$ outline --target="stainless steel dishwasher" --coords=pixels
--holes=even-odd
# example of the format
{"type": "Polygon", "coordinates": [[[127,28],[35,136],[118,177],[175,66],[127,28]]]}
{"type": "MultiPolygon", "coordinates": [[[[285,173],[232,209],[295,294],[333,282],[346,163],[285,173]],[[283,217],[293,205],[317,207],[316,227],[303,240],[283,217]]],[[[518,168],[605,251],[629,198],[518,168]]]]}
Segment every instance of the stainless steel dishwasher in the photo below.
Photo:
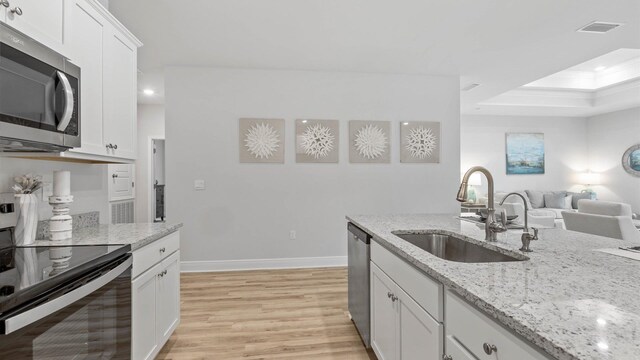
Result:
{"type": "Polygon", "coordinates": [[[370,348],[370,244],[371,236],[353,224],[348,222],[348,308],[352,319],[360,335],[365,346],[370,348]]]}

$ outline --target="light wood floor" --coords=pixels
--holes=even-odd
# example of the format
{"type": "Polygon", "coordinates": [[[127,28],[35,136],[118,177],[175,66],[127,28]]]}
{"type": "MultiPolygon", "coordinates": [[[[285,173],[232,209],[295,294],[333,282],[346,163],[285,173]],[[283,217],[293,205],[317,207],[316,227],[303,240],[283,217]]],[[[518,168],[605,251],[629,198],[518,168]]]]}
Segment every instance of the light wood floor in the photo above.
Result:
{"type": "Polygon", "coordinates": [[[318,359],[344,359],[363,360],[376,359],[373,354],[366,351],[347,313],[347,268],[325,268],[319,269],[275,270],[214,273],[187,273],[181,275],[181,324],[159,354],[158,359],[318,359]]]}

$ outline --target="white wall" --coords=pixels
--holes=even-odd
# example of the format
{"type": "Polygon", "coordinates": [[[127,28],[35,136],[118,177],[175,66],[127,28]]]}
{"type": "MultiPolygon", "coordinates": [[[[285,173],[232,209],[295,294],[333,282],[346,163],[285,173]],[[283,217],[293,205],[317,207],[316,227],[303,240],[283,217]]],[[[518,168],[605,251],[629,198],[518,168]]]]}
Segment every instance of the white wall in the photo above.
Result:
{"type": "MultiPolygon", "coordinates": [[[[34,175],[42,175],[45,181],[52,181],[53,170],[69,170],[71,174],[71,193],[74,197],[74,201],[70,207],[71,214],[75,214],[99,210],[101,223],[109,223],[107,165],[97,165],[23,159],[0,157],[0,192],[11,192],[11,187],[14,183],[13,178],[17,175],[21,175],[30,173],[34,175]]],[[[52,217],[51,208],[46,199],[40,203],[39,219],[44,220],[52,217]]]]}
{"type": "Polygon", "coordinates": [[[640,213],[640,179],[625,172],[621,165],[621,157],[630,146],[640,143],[640,107],[601,115],[588,118],[588,145],[591,171],[602,173],[601,186],[594,186],[594,190],[598,193],[598,199],[628,203],[632,205],[634,212],[640,213]]]}
{"type": "MultiPolygon", "coordinates": [[[[587,120],[583,118],[557,117],[542,117],[471,115],[462,115],[461,120],[461,173],[473,165],[481,165],[487,167],[492,173],[494,177],[496,190],[509,191],[526,189],[539,190],[570,190],[579,191],[584,188],[577,184],[576,173],[585,172],[588,166],[587,141],[587,120]],[[545,143],[545,174],[537,175],[506,175],[505,144],[505,135],[509,132],[535,132],[544,133],[545,143]]],[[[486,187],[486,182],[483,178],[483,187],[486,187]]]]}
{"type": "Polygon", "coordinates": [[[136,218],[138,222],[149,222],[153,221],[151,204],[153,187],[152,164],[152,139],[164,139],[165,135],[165,112],[164,105],[146,105],[138,104],[138,111],[137,136],[138,156],[136,163],[136,218]]]}
{"type": "Polygon", "coordinates": [[[415,76],[293,71],[280,71],[174,67],[166,69],[166,124],[167,188],[167,215],[171,220],[184,222],[182,233],[182,260],[224,260],[327,257],[346,256],[346,214],[367,213],[455,212],[459,208],[454,199],[459,179],[459,82],[457,77],[415,76]],[[285,118],[285,164],[239,164],[238,121],[240,117],[285,118]],[[340,162],[336,164],[296,164],[294,150],[294,122],[295,118],[340,119],[340,162]],[[392,164],[349,164],[348,159],[348,119],[391,120],[392,164]],[[399,122],[403,120],[442,121],[442,139],[441,164],[399,164],[399,122]],[[206,179],[207,189],[199,192],[193,189],[194,179],[206,179]],[[297,240],[289,240],[289,230],[297,230],[297,240]]]}

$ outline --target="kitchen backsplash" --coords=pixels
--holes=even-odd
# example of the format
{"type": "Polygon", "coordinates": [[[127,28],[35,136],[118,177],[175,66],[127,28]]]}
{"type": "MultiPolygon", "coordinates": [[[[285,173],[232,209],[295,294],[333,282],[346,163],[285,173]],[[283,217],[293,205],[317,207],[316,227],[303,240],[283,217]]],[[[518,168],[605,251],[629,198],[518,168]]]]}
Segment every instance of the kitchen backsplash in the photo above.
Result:
{"type": "MultiPolygon", "coordinates": [[[[98,226],[100,222],[100,212],[94,211],[75,215],[72,215],[72,229],[75,230],[88,227],[98,226]]],[[[38,226],[36,234],[36,239],[49,239],[49,220],[42,220],[38,222],[38,226]]]]}

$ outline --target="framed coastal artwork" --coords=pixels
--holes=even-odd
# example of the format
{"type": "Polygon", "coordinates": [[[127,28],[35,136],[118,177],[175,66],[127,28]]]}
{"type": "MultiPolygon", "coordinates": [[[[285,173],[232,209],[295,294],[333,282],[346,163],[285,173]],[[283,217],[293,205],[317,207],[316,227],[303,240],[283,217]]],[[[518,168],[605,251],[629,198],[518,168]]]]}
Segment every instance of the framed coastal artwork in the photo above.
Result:
{"type": "Polygon", "coordinates": [[[239,155],[241,163],[284,163],[284,119],[241,118],[239,121],[239,155]]]}
{"type": "Polygon", "coordinates": [[[400,152],[400,161],[403,163],[440,163],[440,122],[400,122],[401,147],[400,152]]]}
{"type": "Polygon", "coordinates": [[[338,163],[339,147],[339,120],[321,120],[299,119],[295,121],[296,139],[296,163],[338,163]]]}
{"type": "Polygon", "coordinates": [[[349,157],[351,163],[390,163],[390,121],[367,121],[351,120],[349,123],[349,157]]]}
{"type": "Polygon", "coordinates": [[[640,177],[640,144],[636,144],[627,149],[623,155],[622,159],[622,163],[624,170],[633,176],[640,177]]]}
{"type": "Polygon", "coordinates": [[[506,133],[506,171],[507,175],[524,175],[545,174],[545,158],[544,133],[506,133]]]}

